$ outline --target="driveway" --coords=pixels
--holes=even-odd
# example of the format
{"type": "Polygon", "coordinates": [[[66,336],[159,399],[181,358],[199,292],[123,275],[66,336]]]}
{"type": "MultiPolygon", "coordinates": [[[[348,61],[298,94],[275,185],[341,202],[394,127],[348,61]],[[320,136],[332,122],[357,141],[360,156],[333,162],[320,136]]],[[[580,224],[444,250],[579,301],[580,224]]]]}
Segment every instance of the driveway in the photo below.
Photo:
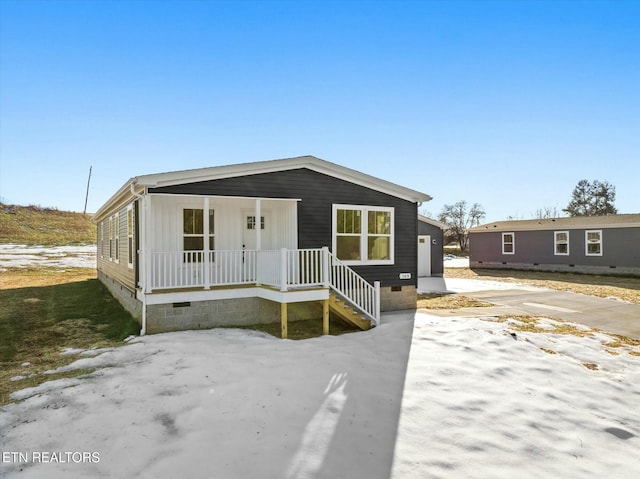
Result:
{"type": "MultiPolygon", "coordinates": [[[[636,338],[640,338],[640,305],[633,304],[614,299],[609,299],[516,284],[474,280],[445,279],[446,290],[450,292],[462,293],[467,296],[495,304],[497,307],[479,308],[467,308],[456,310],[429,310],[430,314],[441,316],[513,314],[528,315],[542,315],[574,322],[614,333],[636,338]]],[[[422,282],[418,289],[422,291],[432,290],[431,285],[436,283],[422,282]]]]}

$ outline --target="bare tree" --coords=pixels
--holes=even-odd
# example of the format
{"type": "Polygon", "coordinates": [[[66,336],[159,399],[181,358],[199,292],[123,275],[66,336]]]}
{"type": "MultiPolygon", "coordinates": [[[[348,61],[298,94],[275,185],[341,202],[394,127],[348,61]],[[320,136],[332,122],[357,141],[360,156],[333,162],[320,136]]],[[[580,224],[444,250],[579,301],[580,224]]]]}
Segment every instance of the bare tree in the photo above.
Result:
{"type": "Polygon", "coordinates": [[[533,219],[542,219],[557,218],[563,215],[561,213],[555,206],[553,207],[545,207],[537,209],[533,214],[533,219]]]}
{"type": "Polygon", "coordinates": [[[452,234],[459,245],[461,250],[464,251],[468,249],[468,232],[469,228],[479,225],[481,220],[486,214],[481,205],[475,202],[469,209],[467,202],[463,200],[451,205],[444,205],[438,219],[443,223],[447,224],[452,234]]]}

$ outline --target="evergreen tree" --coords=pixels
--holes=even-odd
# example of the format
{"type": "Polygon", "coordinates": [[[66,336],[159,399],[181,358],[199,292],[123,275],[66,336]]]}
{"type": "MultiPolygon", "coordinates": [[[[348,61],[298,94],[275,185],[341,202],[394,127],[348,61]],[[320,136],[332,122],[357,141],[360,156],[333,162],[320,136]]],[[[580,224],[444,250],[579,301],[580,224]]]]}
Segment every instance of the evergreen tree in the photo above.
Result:
{"type": "Polygon", "coordinates": [[[571,199],[568,206],[562,210],[573,217],[578,216],[599,216],[603,215],[616,214],[617,210],[614,205],[615,197],[615,187],[607,181],[601,182],[596,180],[592,183],[584,179],[579,181],[572,193],[571,199]]]}

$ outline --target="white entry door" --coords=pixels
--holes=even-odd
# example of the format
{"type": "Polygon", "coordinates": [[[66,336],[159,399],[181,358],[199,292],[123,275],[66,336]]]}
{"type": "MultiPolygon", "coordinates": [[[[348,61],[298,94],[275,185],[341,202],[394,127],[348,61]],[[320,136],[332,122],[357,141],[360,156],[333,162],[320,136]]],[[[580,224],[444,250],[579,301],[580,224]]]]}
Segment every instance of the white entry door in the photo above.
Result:
{"type": "Polygon", "coordinates": [[[431,276],[431,255],[430,253],[431,239],[429,235],[419,235],[418,238],[418,277],[427,277],[431,276]]]}

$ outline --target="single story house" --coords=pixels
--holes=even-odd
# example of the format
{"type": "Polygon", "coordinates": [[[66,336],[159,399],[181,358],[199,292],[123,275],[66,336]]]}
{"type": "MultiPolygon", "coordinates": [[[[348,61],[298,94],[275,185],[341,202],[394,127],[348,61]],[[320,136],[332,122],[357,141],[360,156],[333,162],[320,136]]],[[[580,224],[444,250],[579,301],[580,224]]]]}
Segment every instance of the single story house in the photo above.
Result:
{"type": "Polygon", "coordinates": [[[322,316],[327,332],[330,310],[364,329],[379,324],[380,311],[415,308],[417,293],[417,210],[431,196],[309,155],[294,158],[146,175],[131,178],[96,212],[98,256],[98,277],[142,325],[142,334],[176,330],[281,321],[285,338],[288,320],[322,316]]]}
{"type": "Polygon", "coordinates": [[[445,224],[425,216],[418,214],[418,277],[443,276],[444,270],[444,244],[444,231],[449,227],[445,224]]]}
{"type": "Polygon", "coordinates": [[[557,271],[599,274],[640,275],[640,214],[615,215],[582,217],[572,217],[495,222],[475,227],[470,230],[470,268],[503,268],[557,271]]]}

